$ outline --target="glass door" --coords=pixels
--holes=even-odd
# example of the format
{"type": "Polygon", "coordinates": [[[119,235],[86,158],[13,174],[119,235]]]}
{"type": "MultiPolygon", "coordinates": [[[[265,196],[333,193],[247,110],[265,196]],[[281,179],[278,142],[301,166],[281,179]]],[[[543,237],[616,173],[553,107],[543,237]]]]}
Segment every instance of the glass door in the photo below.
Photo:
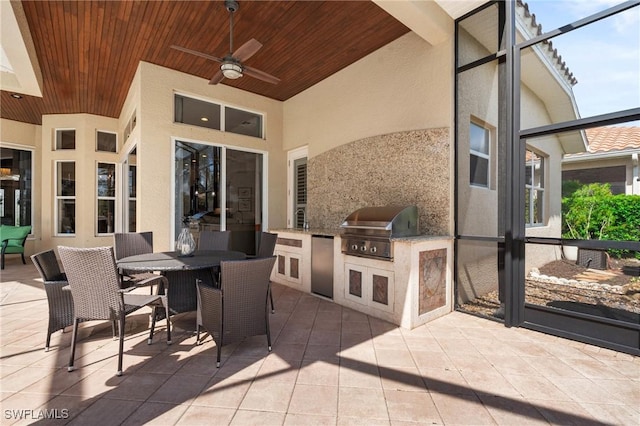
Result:
{"type": "Polygon", "coordinates": [[[255,254],[258,240],[256,234],[262,230],[263,212],[262,208],[263,168],[263,154],[230,149],[226,149],[226,190],[227,230],[231,230],[231,246],[233,250],[241,251],[248,254],[255,254]]]}
{"type": "Polygon", "coordinates": [[[177,141],[175,147],[175,215],[174,230],[176,237],[183,226],[188,226],[197,243],[201,231],[231,231],[231,248],[252,255],[256,253],[257,240],[256,234],[262,230],[263,216],[263,154],[197,143],[177,141]]]}

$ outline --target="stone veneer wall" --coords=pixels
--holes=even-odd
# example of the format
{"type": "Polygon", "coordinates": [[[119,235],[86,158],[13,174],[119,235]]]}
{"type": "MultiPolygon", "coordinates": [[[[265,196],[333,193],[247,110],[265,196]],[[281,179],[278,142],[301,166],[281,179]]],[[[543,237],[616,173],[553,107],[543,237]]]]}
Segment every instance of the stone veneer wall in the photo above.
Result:
{"type": "Polygon", "coordinates": [[[308,160],[308,220],[312,228],[337,229],[350,212],[363,207],[390,205],[418,205],[420,234],[433,235],[450,235],[450,207],[451,195],[450,176],[451,164],[449,128],[438,128],[394,133],[365,138],[333,149],[308,160]]]}

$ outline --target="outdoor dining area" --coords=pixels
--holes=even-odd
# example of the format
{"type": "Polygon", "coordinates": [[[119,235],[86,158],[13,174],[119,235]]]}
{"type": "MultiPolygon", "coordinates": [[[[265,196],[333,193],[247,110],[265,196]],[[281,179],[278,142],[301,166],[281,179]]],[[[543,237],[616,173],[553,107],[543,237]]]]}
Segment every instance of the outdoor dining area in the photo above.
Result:
{"type": "Polygon", "coordinates": [[[53,250],[47,250],[30,256],[44,283],[49,307],[49,320],[45,349],[49,351],[52,332],[73,326],[68,372],[74,371],[79,323],[86,321],[111,321],[114,340],[119,339],[117,376],[123,375],[123,352],[127,316],[145,307],[151,307],[148,345],[152,344],[157,322],[165,320],[166,343],[171,344],[171,317],[176,314],[197,311],[193,328],[197,334],[196,343],[200,343],[200,329],[204,328],[217,344],[217,367],[220,367],[222,346],[256,335],[266,335],[268,351],[272,351],[268,315],[274,309],[270,289],[270,277],[275,261],[274,252],[277,234],[262,232],[256,256],[252,256],[230,249],[230,231],[208,231],[201,233],[197,246],[189,233],[180,234],[175,251],[153,252],[153,232],[114,233],[114,246],[82,248],[58,246],[59,262],[53,250]]]}

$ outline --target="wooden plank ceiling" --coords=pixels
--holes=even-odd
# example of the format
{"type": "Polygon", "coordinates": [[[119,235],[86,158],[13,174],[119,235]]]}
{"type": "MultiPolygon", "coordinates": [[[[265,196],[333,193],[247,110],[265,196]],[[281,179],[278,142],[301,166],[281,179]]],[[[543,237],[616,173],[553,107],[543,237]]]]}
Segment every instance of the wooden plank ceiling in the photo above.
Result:
{"type": "MultiPolygon", "coordinates": [[[[87,113],[117,118],[140,60],[145,61],[208,79],[212,77],[219,67],[218,63],[172,49],[173,44],[221,57],[229,53],[229,14],[222,1],[22,1],[43,76],[43,97],[24,96],[19,100],[11,97],[11,93],[2,90],[2,118],[41,125],[41,114],[87,113]]],[[[222,83],[278,100],[288,99],[408,32],[407,28],[372,2],[364,1],[241,1],[234,17],[234,49],[253,37],[264,45],[246,64],[280,78],[281,82],[275,85],[246,76],[236,80],[224,79],[222,83]]]]}

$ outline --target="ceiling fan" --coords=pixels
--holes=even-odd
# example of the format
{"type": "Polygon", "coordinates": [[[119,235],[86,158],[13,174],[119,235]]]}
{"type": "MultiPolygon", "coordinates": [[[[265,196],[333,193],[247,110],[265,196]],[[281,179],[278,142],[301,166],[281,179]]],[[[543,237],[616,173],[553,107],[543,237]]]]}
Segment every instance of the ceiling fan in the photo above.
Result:
{"type": "Polygon", "coordinates": [[[260,42],[254,39],[249,40],[235,51],[233,51],[233,14],[240,8],[236,0],[225,0],[225,8],[229,11],[230,17],[230,53],[222,58],[217,57],[176,45],[170,47],[177,50],[221,63],[220,68],[211,79],[209,84],[216,84],[223,80],[223,78],[236,79],[246,75],[274,84],[280,83],[280,79],[260,70],[248,66],[243,63],[256,53],[262,46],[260,42]]]}

